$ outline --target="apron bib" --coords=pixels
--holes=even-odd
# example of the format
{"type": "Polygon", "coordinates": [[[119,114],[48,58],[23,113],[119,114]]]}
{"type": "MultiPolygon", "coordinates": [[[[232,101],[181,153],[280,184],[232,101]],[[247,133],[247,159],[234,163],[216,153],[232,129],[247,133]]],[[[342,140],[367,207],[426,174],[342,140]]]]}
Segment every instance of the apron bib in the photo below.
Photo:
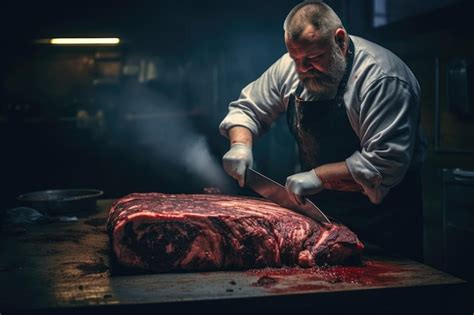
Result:
{"type": "MultiPolygon", "coordinates": [[[[422,243],[423,237],[421,187],[420,167],[411,167],[402,182],[391,190],[379,206],[372,204],[366,196],[359,192],[346,192],[325,190],[309,198],[324,210],[326,214],[342,222],[355,232],[363,240],[420,261],[422,260],[422,243]]],[[[346,72],[340,83],[336,97],[332,100],[314,101],[305,101],[300,97],[304,86],[300,83],[294,95],[290,96],[287,111],[287,121],[291,132],[297,142],[302,170],[307,171],[324,164],[344,161],[356,151],[361,150],[360,141],[350,125],[343,99],[345,89],[352,66],[354,47],[350,40],[346,72]]]]}

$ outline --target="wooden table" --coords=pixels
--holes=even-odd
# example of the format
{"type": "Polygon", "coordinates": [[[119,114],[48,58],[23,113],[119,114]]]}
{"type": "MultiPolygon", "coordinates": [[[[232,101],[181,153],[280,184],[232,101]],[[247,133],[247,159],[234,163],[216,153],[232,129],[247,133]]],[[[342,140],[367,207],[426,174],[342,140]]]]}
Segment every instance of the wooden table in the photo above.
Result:
{"type": "Polygon", "coordinates": [[[371,250],[367,251],[361,266],[311,269],[270,269],[239,271],[157,274],[126,270],[115,262],[109,244],[109,238],[105,226],[106,211],[112,200],[99,200],[97,211],[81,217],[78,222],[62,222],[3,229],[0,242],[0,313],[46,313],[66,311],[76,313],[122,313],[151,311],[155,313],[182,312],[245,314],[256,313],[288,314],[294,312],[303,312],[364,313],[418,313],[464,313],[467,290],[466,282],[450,275],[413,261],[371,250]]]}

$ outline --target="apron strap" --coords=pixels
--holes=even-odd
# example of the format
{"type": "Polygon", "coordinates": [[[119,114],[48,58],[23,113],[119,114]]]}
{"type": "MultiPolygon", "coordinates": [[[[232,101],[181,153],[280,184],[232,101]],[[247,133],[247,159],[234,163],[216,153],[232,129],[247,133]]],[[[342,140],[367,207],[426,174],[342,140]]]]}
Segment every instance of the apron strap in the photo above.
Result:
{"type": "Polygon", "coordinates": [[[301,93],[303,92],[304,87],[302,83],[300,82],[302,81],[300,81],[297,88],[295,92],[295,96],[299,98],[301,97],[301,93]]]}
{"type": "Polygon", "coordinates": [[[354,45],[350,37],[349,38],[349,45],[347,53],[347,59],[346,57],[347,62],[345,72],[343,76],[339,85],[336,97],[336,101],[340,104],[343,98],[344,93],[347,85],[352,68],[353,64],[354,56],[354,45]]]}

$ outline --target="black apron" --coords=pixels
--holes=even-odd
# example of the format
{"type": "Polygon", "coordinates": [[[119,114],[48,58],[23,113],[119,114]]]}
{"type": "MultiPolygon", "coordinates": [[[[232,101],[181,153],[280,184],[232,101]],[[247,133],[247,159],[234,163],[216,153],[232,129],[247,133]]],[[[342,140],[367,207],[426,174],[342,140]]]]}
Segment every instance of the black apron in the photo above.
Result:
{"type": "MultiPolygon", "coordinates": [[[[423,228],[422,221],[422,198],[420,165],[412,165],[401,183],[392,189],[379,205],[372,204],[366,196],[359,192],[349,192],[325,190],[309,198],[324,210],[326,214],[335,218],[345,224],[357,234],[363,241],[380,246],[387,250],[421,261],[422,257],[423,228]]],[[[354,47],[351,40],[349,46],[346,72],[340,83],[336,97],[332,100],[316,101],[305,101],[300,98],[304,86],[300,83],[294,95],[290,96],[287,112],[287,121],[290,129],[298,144],[300,160],[303,172],[324,164],[344,161],[356,151],[361,151],[360,140],[351,127],[343,100],[343,96],[352,67],[354,47]]]]}

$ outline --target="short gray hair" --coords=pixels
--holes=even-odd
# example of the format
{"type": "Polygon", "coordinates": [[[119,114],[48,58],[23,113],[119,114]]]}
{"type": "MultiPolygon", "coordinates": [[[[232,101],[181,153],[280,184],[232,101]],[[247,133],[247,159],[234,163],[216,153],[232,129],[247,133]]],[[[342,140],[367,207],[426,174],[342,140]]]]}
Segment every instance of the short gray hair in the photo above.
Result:
{"type": "Polygon", "coordinates": [[[297,41],[308,24],[312,25],[321,32],[322,37],[325,37],[338,28],[344,28],[338,15],[328,5],[321,1],[304,1],[293,8],[284,21],[284,29],[290,38],[297,41]]]}

